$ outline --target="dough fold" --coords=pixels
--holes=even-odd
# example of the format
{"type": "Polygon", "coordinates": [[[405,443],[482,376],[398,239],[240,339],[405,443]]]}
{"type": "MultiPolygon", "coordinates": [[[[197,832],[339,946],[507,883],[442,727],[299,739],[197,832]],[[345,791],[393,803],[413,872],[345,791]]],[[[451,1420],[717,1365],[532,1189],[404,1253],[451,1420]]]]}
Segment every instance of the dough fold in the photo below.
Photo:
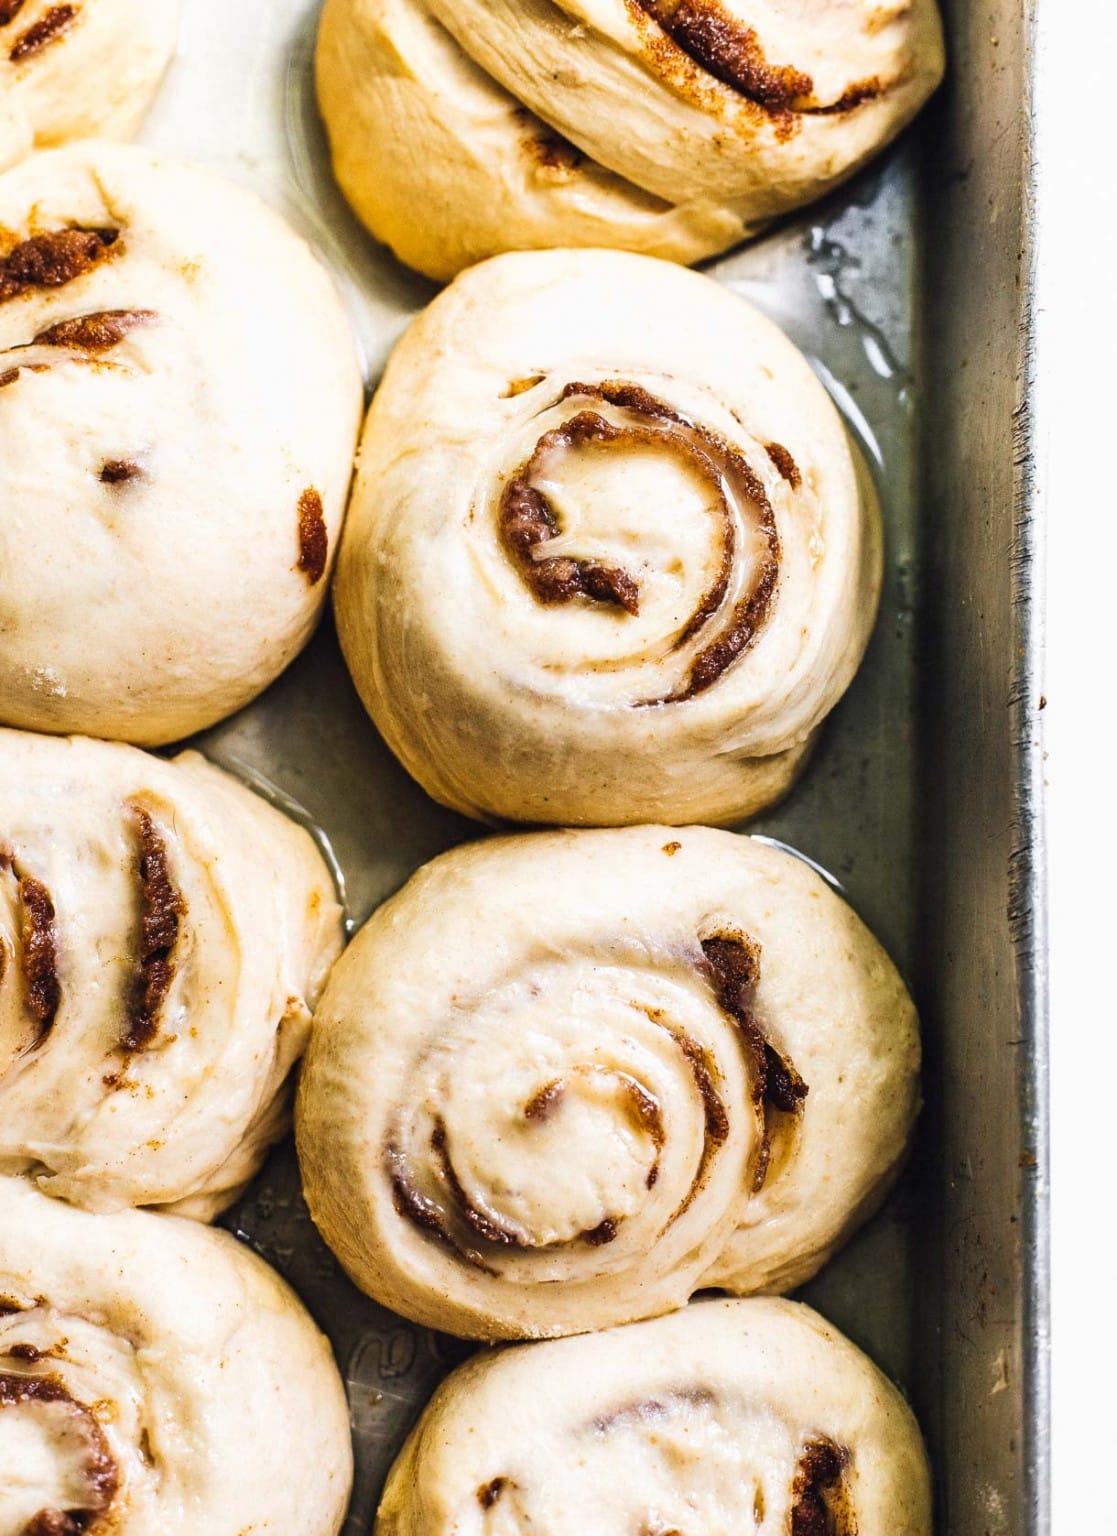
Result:
{"type": "Polygon", "coordinates": [[[48,1193],[101,1211],[129,1205],[161,1206],[208,1220],[232,1201],[289,1122],[289,1073],[305,1047],[313,1006],[342,943],[341,915],[327,867],[308,833],[193,751],[169,762],[124,746],[0,730],[0,1173],[27,1173],[48,1193]]]}
{"type": "Polygon", "coordinates": [[[334,970],[316,1015],[297,1100],[296,1133],[307,1203],[320,1230],[355,1282],[384,1305],[430,1327],[478,1339],[535,1338],[589,1331],[678,1308],[703,1285],[741,1293],[786,1290],[804,1282],[882,1199],[902,1159],[918,1105],[919,1044],[915,1011],[896,970],[860,921],[803,860],[748,838],[704,828],[646,827],[520,835],[465,846],[434,860],[373,916],[334,970]]]}

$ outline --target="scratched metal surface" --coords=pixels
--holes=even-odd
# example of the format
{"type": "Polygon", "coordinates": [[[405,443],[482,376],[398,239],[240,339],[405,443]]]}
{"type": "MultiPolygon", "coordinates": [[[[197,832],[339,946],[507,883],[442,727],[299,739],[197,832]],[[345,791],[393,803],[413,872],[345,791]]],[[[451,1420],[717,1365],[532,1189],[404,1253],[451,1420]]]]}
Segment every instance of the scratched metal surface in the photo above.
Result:
{"type": "MultiPolygon", "coordinates": [[[[939,1527],[955,1536],[1040,1532],[1043,1481],[1038,1465],[1040,1208],[1030,1156],[1042,1157],[1036,1077],[1040,987],[1026,925],[1038,910],[1031,803],[1034,627],[1021,574],[1036,541],[1010,429],[1021,395],[1022,248],[1026,39],[1012,5],[957,4],[954,86],[918,140],[907,140],[838,196],[711,269],[774,317],[810,356],[869,454],[884,504],[889,555],[881,615],[865,664],[794,796],[753,828],[798,847],[833,873],[916,987],[928,1035],[927,1115],[914,1168],[886,1209],[804,1293],[908,1389],[931,1437],[939,1490],[939,1527]],[[994,123],[1002,126],[996,163],[982,159],[994,123]],[[959,357],[969,349],[973,371],[957,393],[959,357]],[[976,414],[982,441],[971,451],[968,430],[976,414]]],[[[352,218],[332,181],[314,105],[310,59],[319,0],[268,0],[266,6],[187,0],[178,57],[144,132],[149,145],[210,163],[281,206],[333,267],[350,308],[371,387],[399,330],[435,290],[374,245],[352,218]]],[[[328,621],[303,655],[259,702],[200,740],[207,754],[273,793],[317,830],[331,851],[355,925],[429,857],[480,829],[433,805],[393,761],[358,705],[328,621]]],[[[385,1471],[433,1386],[466,1348],[395,1318],[355,1292],[317,1237],[302,1205],[293,1150],[285,1144],[226,1223],[288,1276],[332,1339],[350,1396],[358,1476],[345,1536],[368,1533],[385,1471]]]]}

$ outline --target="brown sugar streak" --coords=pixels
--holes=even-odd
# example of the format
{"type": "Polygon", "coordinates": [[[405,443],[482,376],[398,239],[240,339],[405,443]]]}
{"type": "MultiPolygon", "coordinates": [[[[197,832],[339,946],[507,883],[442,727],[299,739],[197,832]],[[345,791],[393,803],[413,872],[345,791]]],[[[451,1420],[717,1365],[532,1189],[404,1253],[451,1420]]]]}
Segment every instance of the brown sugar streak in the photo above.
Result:
{"type": "Polygon", "coordinates": [[[139,465],[131,461],[123,460],[107,460],[102,465],[98,473],[98,478],[102,483],[112,485],[124,483],[143,476],[143,470],[139,465]]]}
{"type": "Polygon", "coordinates": [[[772,1130],[768,1110],[791,1114],[798,1111],[809,1090],[793,1063],[778,1052],[765,1037],[753,1014],[753,997],[760,978],[760,949],[742,933],[711,937],[700,942],[708,976],[720,1007],[735,1020],[751,1068],[753,1100],[761,1130],[761,1140],[753,1175],[753,1192],[763,1187],[770,1163],[772,1130]]]}
{"type": "Polygon", "coordinates": [[[792,1489],[791,1536],[856,1536],[856,1528],[844,1483],[844,1473],[849,1460],[849,1453],[829,1439],[820,1438],[807,1443],[800,1456],[792,1489]]]}
{"type": "Polygon", "coordinates": [[[120,1043],[123,1049],[130,1052],[146,1049],[157,1034],[161,1011],[175,974],[174,951],[186,905],[170,876],[165,843],[150,814],[139,808],[135,811],[139,843],[138,868],[141,904],[139,950],[128,1013],[127,1030],[120,1043]]]}
{"type": "Polygon", "coordinates": [[[65,228],[33,236],[19,243],[0,260],[0,304],[30,290],[59,288],[90,271],[118,241],[119,229],[65,228]]]}
{"type": "Polygon", "coordinates": [[[9,52],[10,62],[18,63],[35,54],[59,38],[77,19],[80,7],[71,3],[54,6],[16,40],[9,52]]]}
{"type": "MultiPolygon", "coordinates": [[[[819,104],[811,101],[815,83],[810,75],[792,65],[769,63],[756,31],[727,12],[718,0],[624,0],[631,13],[648,18],[659,27],[664,45],[675,48],[685,61],[768,115],[780,140],[788,138],[796,131],[799,116],[841,115],[884,93],[885,86],[877,76],[854,83],[832,104],[819,104]]],[[[668,74],[669,62],[651,41],[651,52],[668,74]]]]}
{"type": "Polygon", "coordinates": [[[802,475],[791,453],[782,445],[776,442],[766,443],[766,452],[780,475],[794,490],[798,490],[802,483],[802,475]]]}
{"type": "Polygon", "coordinates": [[[328,538],[321,495],[315,488],[309,487],[301,493],[298,503],[298,540],[299,550],[296,567],[307,579],[311,586],[317,584],[324,574],[328,558],[328,538]]]}
{"type": "Polygon", "coordinates": [[[154,311],[146,310],[115,310],[95,312],[58,322],[35,336],[34,343],[57,347],[68,347],[90,352],[100,352],[113,348],[134,328],[150,323],[155,317],[154,311]]]}
{"type": "Polygon", "coordinates": [[[53,1026],[61,1001],[61,991],[58,973],[58,953],[55,908],[48,888],[36,879],[25,875],[20,878],[18,890],[22,911],[22,965],[27,1009],[38,1026],[37,1044],[45,1039],[53,1026]]]}
{"type": "Polygon", "coordinates": [[[727,14],[716,0],[639,0],[642,9],[658,22],[677,44],[712,76],[769,110],[786,110],[796,101],[808,96],[814,88],[811,76],[788,65],[773,65],[768,62],[754,30],[727,14]]]}

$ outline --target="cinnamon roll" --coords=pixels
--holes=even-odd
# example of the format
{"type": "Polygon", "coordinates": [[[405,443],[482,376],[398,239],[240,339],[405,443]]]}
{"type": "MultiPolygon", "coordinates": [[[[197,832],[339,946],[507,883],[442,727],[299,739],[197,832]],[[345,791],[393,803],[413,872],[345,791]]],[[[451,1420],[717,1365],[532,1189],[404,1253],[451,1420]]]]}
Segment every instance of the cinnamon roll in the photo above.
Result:
{"type": "Polygon", "coordinates": [[[880,515],[862,462],[825,392],[791,342],[744,301],[709,279],[649,258],[603,251],[508,254],[463,275],[413,323],[394,352],[367,421],[339,564],[335,601],[341,644],[359,692],[390,747],[436,801],[476,817],[549,823],[732,822],[762,809],[788,789],[820,723],[854,676],[874,620],[881,581],[880,515]]]}
{"type": "Polygon", "coordinates": [[[918,1426],[903,1397],[862,1352],[806,1306],[782,1300],[701,1300],[679,1314],[586,1337],[484,1352],[457,1369],[438,1390],[389,1475],[376,1524],[377,1536],[440,1536],[544,1530],[554,1536],[610,1536],[614,1533],[751,1532],[773,1536],[931,1536],[930,1474],[918,1426]]]}
{"type": "Polygon", "coordinates": [[[407,263],[440,280],[499,252],[547,247],[608,245],[690,263],[726,249],[774,218],[825,193],[864,164],[907,124],[938,85],[944,66],[942,31],[935,0],[840,0],[495,0],[326,0],[316,54],[318,91],[338,180],[360,218],[407,263]]]}
{"type": "Polygon", "coordinates": [[[149,1204],[208,1219],[232,1200],[288,1123],[288,1073],[305,1046],[312,1006],[342,942],[340,914],[326,866],[308,833],[194,752],[168,763],[129,747],[0,731],[0,1174],[27,1173],[48,1193],[97,1209],[149,1204]]]}
{"type": "Polygon", "coordinates": [[[347,321],[330,279],[302,241],[254,196],[201,170],[156,160],[138,149],[95,141],[37,154],[0,177],[0,501],[0,722],[34,730],[86,733],[150,744],[181,738],[231,713],[262,690],[300,649],[321,611],[340,527],[362,401],[361,378],[347,321]]]}
{"type": "Polygon", "coordinates": [[[788,1289],[805,1281],[881,1199],[903,1155],[917,1106],[919,1045],[914,1009],[896,970],[856,916],[801,859],[752,840],[706,828],[639,828],[528,834],[471,844],[435,859],[375,914],[336,967],[318,1009],[298,1092],[296,1132],[307,1202],[321,1232],[356,1283],[386,1306],[431,1327],[474,1338],[544,1337],[592,1330],[679,1308],[696,1289],[714,1284],[739,1293],[788,1289]]]}
{"type": "Polygon", "coordinates": [[[6,1536],[244,1536],[248,1531],[333,1536],[341,1529],[352,1473],[347,1404],[328,1344],[293,1293],[266,1265],[228,1235],[171,1218],[130,1211],[96,1217],[40,1195],[22,1180],[0,1178],[0,1534],[6,1536]]]}
{"type": "Polygon", "coordinates": [[[0,170],[16,161],[35,147],[47,147],[74,139],[95,136],[126,139],[135,132],[173,54],[178,20],[178,0],[73,0],[70,4],[49,0],[0,0],[0,170]]]}

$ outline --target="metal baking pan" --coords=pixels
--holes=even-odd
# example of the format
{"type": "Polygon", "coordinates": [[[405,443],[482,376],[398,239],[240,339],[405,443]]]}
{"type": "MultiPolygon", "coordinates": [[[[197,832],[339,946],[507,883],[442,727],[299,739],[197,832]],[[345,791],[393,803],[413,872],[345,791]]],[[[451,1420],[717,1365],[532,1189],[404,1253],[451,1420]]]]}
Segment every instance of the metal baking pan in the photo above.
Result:
{"type": "MultiPolygon", "coordinates": [[[[1030,427],[1032,5],[1000,0],[951,0],[951,79],[919,127],[845,190],[710,269],[777,319],[814,361],[872,461],[885,509],[889,555],[881,616],[866,662],[793,796],[752,828],[801,849],[830,871],[909,976],[923,1012],[927,1107],[913,1167],[887,1208],[804,1293],[907,1388],[928,1436],[937,1477],[937,1528],[954,1536],[1037,1536],[1047,1529],[1045,1044],[1041,825],[1039,819],[1037,547],[1030,427]]],[[[376,247],[351,217],[331,179],[310,69],[319,0],[269,0],[266,5],[187,0],[179,53],[143,136],[152,147],[211,163],[280,206],[318,248],[344,287],[372,386],[400,329],[435,291],[376,247]]],[[[333,854],[355,925],[429,857],[481,830],[433,805],[393,761],[360,708],[327,621],[302,657],[257,703],[198,742],[211,757],[267,790],[317,830],[333,854]]],[[[357,1294],[316,1236],[301,1202],[293,1151],[286,1145],[225,1222],[292,1280],[333,1340],[350,1395],[358,1472],[346,1536],[367,1536],[386,1469],[435,1383],[466,1348],[409,1325],[357,1294]]]]}

